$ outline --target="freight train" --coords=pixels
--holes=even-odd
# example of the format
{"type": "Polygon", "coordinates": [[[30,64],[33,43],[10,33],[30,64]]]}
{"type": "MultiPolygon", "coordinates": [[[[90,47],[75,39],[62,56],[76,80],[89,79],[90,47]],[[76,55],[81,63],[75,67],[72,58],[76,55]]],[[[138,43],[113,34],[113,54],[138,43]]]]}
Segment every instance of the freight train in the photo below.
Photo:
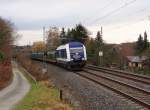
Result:
{"type": "Polygon", "coordinates": [[[59,65],[69,69],[79,69],[83,68],[86,64],[87,59],[86,50],[85,46],[82,43],[78,42],[69,42],[69,43],[62,45],[59,46],[55,51],[41,52],[32,52],[31,54],[31,58],[34,59],[42,59],[46,57],[47,60],[50,60],[54,62],[59,65]]]}

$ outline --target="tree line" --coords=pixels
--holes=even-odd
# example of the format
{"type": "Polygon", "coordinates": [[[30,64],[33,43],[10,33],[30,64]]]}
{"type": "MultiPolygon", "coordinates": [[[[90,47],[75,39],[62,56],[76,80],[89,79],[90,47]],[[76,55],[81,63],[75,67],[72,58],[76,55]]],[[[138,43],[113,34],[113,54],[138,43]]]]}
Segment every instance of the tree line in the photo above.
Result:
{"type": "Polygon", "coordinates": [[[150,44],[148,40],[147,32],[145,30],[144,35],[143,37],[141,34],[140,34],[136,43],[136,54],[138,54],[138,55],[142,53],[146,50],[149,49],[150,45],[150,44]]]}
{"type": "Polygon", "coordinates": [[[63,44],[67,43],[71,41],[76,41],[80,42],[84,44],[86,41],[89,35],[89,33],[87,29],[81,24],[77,24],[79,25],[76,25],[76,27],[71,29],[68,29],[66,32],[64,28],[62,28],[60,35],[61,44],[63,44]]]}
{"type": "MultiPolygon", "coordinates": [[[[121,51],[116,48],[115,48],[113,44],[109,44],[104,41],[103,39],[103,35],[102,31],[97,31],[97,33],[95,37],[93,38],[90,37],[90,33],[82,24],[78,24],[73,28],[67,28],[69,29],[62,28],[60,32],[59,29],[55,27],[56,28],[51,28],[48,33],[47,41],[48,49],[53,50],[55,50],[59,45],[67,43],[71,41],[77,41],[83,43],[86,47],[88,57],[88,61],[89,61],[97,65],[102,65],[106,66],[107,65],[116,64],[120,66],[123,62],[123,57],[121,57],[120,52],[121,51]]],[[[145,50],[147,50],[149,47],[149,42],[147,38],[148,37],[146,32],[144,32],[144,37],[141,36],[143,35],[139,35],[139,37],[136,43],[135,49],[137,54],[138,55],[145,50]]],[[[149,51],[145,52],[148,53],[148,52],[149,51]]]]}

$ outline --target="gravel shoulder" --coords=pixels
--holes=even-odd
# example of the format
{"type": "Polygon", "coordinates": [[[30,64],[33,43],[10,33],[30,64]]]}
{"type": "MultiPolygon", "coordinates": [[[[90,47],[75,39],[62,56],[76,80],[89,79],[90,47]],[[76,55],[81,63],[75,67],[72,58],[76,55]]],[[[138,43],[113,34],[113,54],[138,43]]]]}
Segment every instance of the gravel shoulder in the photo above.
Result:
{"type": "MultiPolygon", "coordinates": [[[[77,102],[78,106],[75,107],[76,110],[142,110],[140,109],[145,110],[145,109],[131,101],[109,90],[102,86],[96,84],[75,74],[62,68],[49,64],[47,66],[50,79],[52,79],[56,86],[65,91],[63,92],[65,93],[69,92],[71,94],[70,97],[71,101],[73,99],[76,105],[77,102]]],[[[38,63],[42,66],[43,64],[39,62],[38,63]]],[[[36,60],[35,62],[37,63],[36,60]]]]}
{"type": "Polygon", "coordinates": [[[21,72],[17,67],[17,63],[16,65],[13,61],[13,80],[11,84],[7,87],[0,91],[0,110],[11,110],[13,106],[19,102],[27,93],[30,89],[30,85],[26,78],[25,78],[21,72]]]}

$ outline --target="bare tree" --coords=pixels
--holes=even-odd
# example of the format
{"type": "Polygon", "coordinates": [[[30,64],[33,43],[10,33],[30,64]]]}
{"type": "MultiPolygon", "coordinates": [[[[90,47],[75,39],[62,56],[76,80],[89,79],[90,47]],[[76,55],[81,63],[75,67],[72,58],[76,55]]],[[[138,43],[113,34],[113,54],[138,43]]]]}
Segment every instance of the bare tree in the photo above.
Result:
{"type": "Polygon", "coordinates": [[[14,32],[13,26],[10,21],[5,20],[1,18],[0,19],[0,89],[6,86],[11,78],[12,74],[11,60],[12,46],[14,38],[15,33],[14,32]]]}
{"type": "Polygon", "coordinates": [[[56,27],[51,27],[47,32],[47,46],[49,50],[52,50],[56,48],[60,43],[60,37],[59,39],[60,34],[59,29],[56,27]]]}
{"type": "Polygon", "coordinates": [[[11,48],[13,43],[14,37],[14,31],[13,26],[11,22],[3,19],[1,17],[0,20],[0,50],[1,56],[3,53],[3,56],[4,54],[6,59],[11,57],[11,48]]]}

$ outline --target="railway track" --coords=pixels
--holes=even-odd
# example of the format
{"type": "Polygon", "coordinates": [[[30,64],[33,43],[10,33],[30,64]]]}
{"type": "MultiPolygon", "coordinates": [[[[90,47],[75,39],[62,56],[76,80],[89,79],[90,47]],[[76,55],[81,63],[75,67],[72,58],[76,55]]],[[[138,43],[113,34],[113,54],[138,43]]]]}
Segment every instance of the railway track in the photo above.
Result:
{"type": "Polygon", "coordinates": [[[148,76],[140,75],[127,72],[119,70],[105,68],[103,67],[99,67],[91,65],[88,65],[84,68],[88,69],[92,69],[91,70],[103,72],[107,74],[111,74],[115,76],[122,77],[127,79],[132,80],[136,82],[139,82],[150,85],[150,77],[148,76]]]}
{"type": "Polygon", "coordinates": [[[148,91],[144,89],[134,86],[130,84],[124,83],[126,82],[119,81],[113,78],[95,73],[94,71],[92,72],[85,69],[84,70],[79,72],[75,72],[76,74],[85,78],[91,81],[101,85],[121,95],[141,105],[146,108],[150,109],[150,91],[148,91]]]}
{"type": "MultiPolygon", "coordinates": [[[[133,86],[135,85],[130,84],[111,78],[107,76],[101,75],[94,72],[103,72],[103,73],[115,76],[122,78],[128,79],[133,81],[136,82],[148,85],[150,84],[150,77],[146,77],[141,75],[137,75],[126,72],[104,68],[94,66],[90,65],[87,65],[83,71],[77,72],[73,72],[80,76],[85,78],[93,82],[103,86],[111,90],[112,91],[116,92],[116,93],[121,95],[144,107],[150,109],[150,91],[145,89],[139,87],[133,86]],[[92,69],[92,73],[91,71],[92,69]]],[[[52,62],[46,60],[47,63],[52,62]]]]}

